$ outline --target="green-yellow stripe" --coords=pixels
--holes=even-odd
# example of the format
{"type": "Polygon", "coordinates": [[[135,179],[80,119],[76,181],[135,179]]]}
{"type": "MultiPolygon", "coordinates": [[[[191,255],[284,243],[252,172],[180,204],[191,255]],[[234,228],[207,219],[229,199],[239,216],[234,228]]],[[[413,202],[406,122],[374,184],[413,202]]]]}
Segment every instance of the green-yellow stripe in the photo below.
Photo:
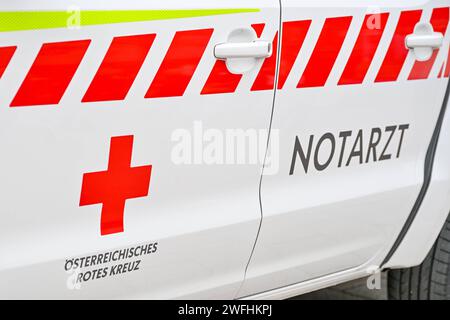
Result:
{"type": "Polygon", "coordinates": [[[46,29],[57,28],[63,28],[74,25],[76,15],[79,14],[79,26],[86,26],[107,24],[161,20],[198,17],[242,13],[259,12],[259,9],[251,8],[244,8],[242,9],[209,9],[187,10],[89,10],[82,10],[78,12],[54,11],[14,11],[0,12],[0,32],[46,29]]]}

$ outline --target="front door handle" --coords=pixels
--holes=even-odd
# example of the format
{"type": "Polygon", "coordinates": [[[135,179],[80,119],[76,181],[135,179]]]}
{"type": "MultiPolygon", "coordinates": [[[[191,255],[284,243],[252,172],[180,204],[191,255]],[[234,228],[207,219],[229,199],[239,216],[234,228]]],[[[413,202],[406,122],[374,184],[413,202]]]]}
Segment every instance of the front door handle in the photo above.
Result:
{"type": "Polygon", "coordinates": [[[269,58],[272,54],[272,46],[270,42],[266,41],[253,41],[244,43],[234,42],[224,43],[216,45],[214,49],[214,56],[218,59],[224,59],[247,58],[269,58]]]}
{"type": "Polygon", "coordinates": [[[212,52],[216,59],[224,60],[224,61],[229,72],[233,74],[243,74],[252,70],[264,59],[270,57],[272,54],[272,43],[259,38],[253,28],[246,27],[242,27],[233,30],[228,36],[227,40],[223,43],[216,44],[212,52]]]}

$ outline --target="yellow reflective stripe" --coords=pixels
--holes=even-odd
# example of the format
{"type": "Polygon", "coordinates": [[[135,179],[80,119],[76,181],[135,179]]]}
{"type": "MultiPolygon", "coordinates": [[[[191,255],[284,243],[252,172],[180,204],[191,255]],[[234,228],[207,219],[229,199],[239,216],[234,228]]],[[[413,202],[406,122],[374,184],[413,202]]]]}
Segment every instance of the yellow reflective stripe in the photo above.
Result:
{"type": "Polygon", "coordinates": [[[137,22],[158,20],[162,20],[186,18],[220,15],[243,13],[259,12],[259,9],[251,8],[244,8],[240,9],[208,9],[186,10],[86,10],[74,11],[8,11],[0,12],[0,32],[47,29],[107,24],[137,22]]]}

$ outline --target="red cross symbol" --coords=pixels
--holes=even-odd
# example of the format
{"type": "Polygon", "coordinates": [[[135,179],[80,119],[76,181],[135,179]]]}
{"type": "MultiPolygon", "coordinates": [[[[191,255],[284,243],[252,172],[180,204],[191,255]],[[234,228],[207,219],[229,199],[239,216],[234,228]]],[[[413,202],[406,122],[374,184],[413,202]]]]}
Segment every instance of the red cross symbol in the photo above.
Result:
{"type": "Polygon", "coordinates": [[[80,201],[80,206],[96,204],[102,203],[101,222],[101,235],[105,235],[122,232],[124,231],[123,220],[124,215],[125,201],[132,198],[144,197],[148,195],[152,167],[151,165],[135,167],[131,167],[131,161],[133,141],[133,136],[127,136],[111,137],[110,150],[108,167],[107,171],[84,173],[83,178],[80,201]]]}

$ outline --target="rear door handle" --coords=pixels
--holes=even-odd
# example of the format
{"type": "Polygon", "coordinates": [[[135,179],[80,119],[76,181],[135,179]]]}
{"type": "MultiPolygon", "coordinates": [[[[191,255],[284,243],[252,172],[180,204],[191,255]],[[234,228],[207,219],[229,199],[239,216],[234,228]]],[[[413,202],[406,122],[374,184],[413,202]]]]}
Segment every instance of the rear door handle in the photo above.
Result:
{"type": "Polygon", "coordinates": [[[443,44],[444,36],[440,33],[434,31],[432,25],[429,23],[420,23],[415,26],[414,33],[407,36],[405,40],[405,44],[407,48],[413,51],[415,56],[416,60],[421,61],[425,61],[429,60],[432,56],[434,50],[440,48],[443,44]]]}
{"type": "Polygon", "coordinates": [[[232,42],[219,44],[215,46],[214,51],[214,56],[218,59],[225,59],[248,58],[269,58],[272,54],[272,46],[270,42],[266,41],[261,41],[257,41],[247,42],[232,42]]]}
{"type": "Polygon", "coordinates": [[[435,49],[441,47],[443,43],[443,35],[440,33],[433,33],[435,34],[425,35],[411,35],[407,36],[406,41],[406,46],[410,49],[412,49],[422,47],[427,47],[435,49]]]}

